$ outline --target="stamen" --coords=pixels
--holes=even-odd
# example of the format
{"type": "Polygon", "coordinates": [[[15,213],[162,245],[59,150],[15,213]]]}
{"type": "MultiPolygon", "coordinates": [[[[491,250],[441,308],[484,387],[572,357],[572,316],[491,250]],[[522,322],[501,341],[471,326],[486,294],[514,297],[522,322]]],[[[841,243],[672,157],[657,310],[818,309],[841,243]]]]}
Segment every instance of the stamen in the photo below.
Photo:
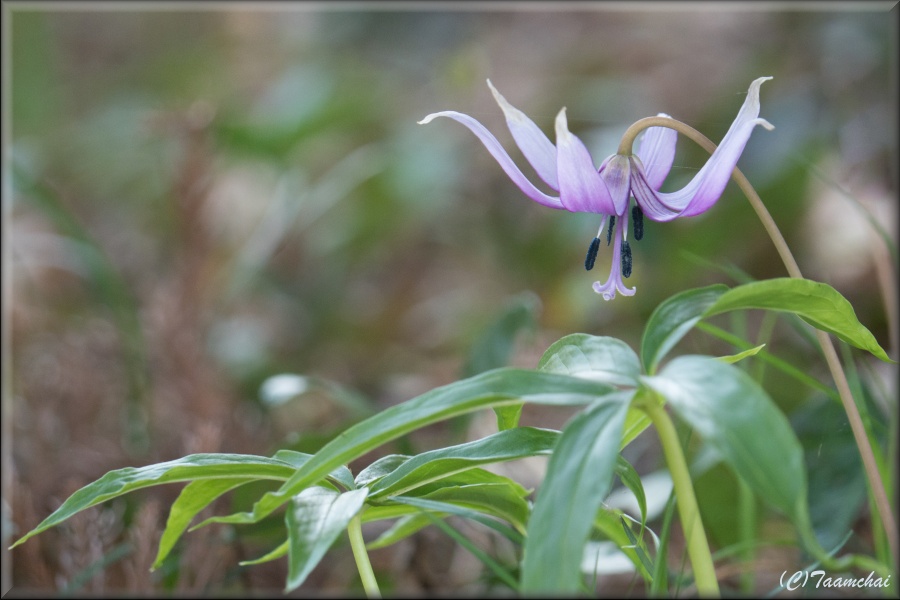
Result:
{"type": "Polygon", "coordinates": [[[622,254],[621,256],[622,276],[626,278],[630,277],[632,270],[632,255],[629,243],[627,241],[623,241],[621,250],[622,254]]]}
{"type": "Polygon", "coordinates": [[[593,268],[599,250],[600,242],[599,237],[594,237],[589,247],[585,260],[585,269],[589,271],[593,268]]]}
{"type": "Polygon", "coordinates": [[[639,205],[635,204],[632,209],[632,216],[634,232],[634,240],[640,240],[643,236],[643,212],[639,205]]]}
{"type": "Polygon", "coordinates": [[[608,230],[607,231],[607,245],[610,244],[614,226],[615,226],[616,216],[612,214],[610,217],[608,230]]]}

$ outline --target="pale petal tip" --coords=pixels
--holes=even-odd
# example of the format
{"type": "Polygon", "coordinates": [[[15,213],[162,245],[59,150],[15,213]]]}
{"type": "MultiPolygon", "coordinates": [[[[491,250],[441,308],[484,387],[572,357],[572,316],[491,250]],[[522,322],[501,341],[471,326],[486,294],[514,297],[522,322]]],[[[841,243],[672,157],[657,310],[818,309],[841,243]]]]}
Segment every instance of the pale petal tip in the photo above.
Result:
{"type": "Polygon", "coordinates": [[[488,78],[487,83],[498,105],[499,105],[505,116],[508,120],[519,121],[525,120],[524,115],[507,101],[503,95],[495,88],[488,78]]]}
{"type": "Polygon", "coordinates": [[[759,118],[754,121],[754,123],[761,126],[766,129],[770,131],[776,129],[774,128],[776,127],[766,120],[761,118],[759,118]]]}
{"type": "Polygon", "coordinates": [[[557,139],[564,137],[569,133],[567,123],[566,111],[566,107],[562,107],[556,117],[555,122],[555,126],[557,139]]]}
{"type": "Polygon", "coordinates": [[[758,95],[761,84],[766,81],[773,79],[773,76],[766,76],[764,77],[760,77],[751,82],[748,92],[754,94],[758,95]]]}
{"type": "Polygon", "coordinates": [[[433,119],[441,115],[438,113],[433,113],[428,115],[421,120],[416,123],[419,124],[426,124],[430,123],[433,119]]]}

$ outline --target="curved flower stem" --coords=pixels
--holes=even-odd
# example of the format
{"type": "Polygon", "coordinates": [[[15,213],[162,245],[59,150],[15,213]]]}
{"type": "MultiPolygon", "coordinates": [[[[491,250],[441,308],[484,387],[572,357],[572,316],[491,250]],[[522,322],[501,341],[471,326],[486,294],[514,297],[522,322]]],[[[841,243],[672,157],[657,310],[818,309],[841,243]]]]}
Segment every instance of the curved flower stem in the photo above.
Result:
{"type": "Polygon", "coordinates": [[[355,515],[351,520],[348,526],[348,533],[353,554],[362,582],[367,598],[374,599],[381,598],[381,594],[370,563],[361,531],[361,520],[359,515],[355,515]]]}
{"type": "Polygon", "coordinates": [[[674,425],[667,412],[653,398],[641,404],[641,408],[648,415],[657,431],[673,481],[677,505],[698,592],[701,597],[718,597],[720,592],[708,543],[702,523],[687,464],[674,425]]]}
{"type": "MultiPolygon", "coordinates": [[[[847,415],[855,441],[860,453],[866,475],[873,493],[876,506],[885,530],[895,566],[898,559],[898,531],[883,482],[857,406],[852,395],[846,375],[829,334],[817,329],[816,334],[830,372],[835,383],[844,409],[847,415]]],[[[803,278],[800,269],[779,229],[761,199],[747,179],[739,169],[735,167],[732,177],[749,201],[776,248],[791,278],[803,278]]],[[[620,143],[618,153],[631,154],[634,140],[639,132],[649,127],[660,126],[676,130],[695,142],[711,154],[715,151],[716,145],[700,132],[682,122],[666,117],[649,117],[639,120],[627,129],[620,143]]]]}

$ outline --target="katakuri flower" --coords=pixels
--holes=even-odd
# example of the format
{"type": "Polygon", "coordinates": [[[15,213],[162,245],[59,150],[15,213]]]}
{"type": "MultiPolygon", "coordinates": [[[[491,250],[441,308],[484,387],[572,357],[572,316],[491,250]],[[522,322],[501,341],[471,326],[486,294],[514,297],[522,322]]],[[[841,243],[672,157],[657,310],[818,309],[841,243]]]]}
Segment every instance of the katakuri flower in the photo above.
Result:
{"type": "Polygon", "coordinates": [[[698,215],[710,209],[720,198],[753,129],[758,125],[770,130],[774,127],[759,115],[759,88],[769,77],[761,77],[751,83],[745,100],[736,118],[709,160],[682,189],[667,194],[659,191],[673,164],[678,133],[669,127],[650,127],[645,130],[636,152],[632,154],[619,153],[609,156],[597,168],[585,144],[568,130],[565,106],[558,114],[555,121],[556,145],[523,113],[514,107],[487,81],[488,85],[504,114],[513,139],[537,174],[558,196],[546,194],[535,186],[516,165],[493,134],[474,118],[456,111],[443,111],[430,114],[418,122],[425,125],[437,117],[449,117],[468,127],[482,142],[506,173],[528,198],[550,208],[600,214],[603,220],[597,235],[591,242],[585,262],[586,270],[592,268],[600,246],[600,238],[606,229],[607,246],[614,239],[612,264],[608,280],[604,283],[594,282],[593,289],[607,300],[613,299],[617,292],[631,297],[636,289],[626,287],[622,279],[632,275],[632,255],[627,235],[630,216],[635,240],[642,238],[644,216],[659,222],[698,215]]]}

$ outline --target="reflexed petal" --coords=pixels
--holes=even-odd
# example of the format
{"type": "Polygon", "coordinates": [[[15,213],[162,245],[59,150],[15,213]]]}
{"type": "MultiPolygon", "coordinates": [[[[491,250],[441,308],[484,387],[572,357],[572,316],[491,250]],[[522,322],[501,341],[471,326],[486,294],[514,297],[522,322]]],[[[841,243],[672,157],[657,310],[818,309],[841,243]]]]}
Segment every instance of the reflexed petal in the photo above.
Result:
{"type": "Polygon", "coordinates": [[[556,117],[556,131],[559,189],[561,202],[566,209],[573,212],[587,212],[607,214],[615,214],[615,209],[607,187],[596,170],[589,152],[581,140],[568,131],[564,107],[556,117]]]}
{"type": "Polygon", "coordinates": [[[511,105],[506,100],[495,88],[488,79],[487,83],[497,102],[503,111],[512,136],[525,157],[541,178],[555,190],[559,189],[557,173],[557,155],[556,148],[546,135],[538,128],[536,124],[523,113],[511,105]]]}
{"type": "Polygon", "coordinates": [[[628,157],[620,155],[615,155],[603,163],[603,167],[599,172],[608,189],[617,215],[621,215],[626,210],[630,194],[631,180],[631,165],[628,157]]]}
{"type": "Polygon", "coordinates": [[[670,221],[680,216],[680,211],[671,208],[660,200],[658,192],[654,190],[648,181],[640,159],[636,156],[632,158],[631,191],[645,215],[653,221],[662,222],[670,221]]]}
{"type": "Polygon", "coordinates": [[[547,195],[534,186],[515,164],[494,136],[486,128],[473,118],[467,115],[453,111],[445,111],[430,114],[423,119],[418,124],[426,124],[437,117],[447,117],[453,119],[469,128],[482,142],[513,182],[531,199],[547,207],[558,209],[562,209],[563,205],[559,198],[547,195]]]}
{"type": "Polygon", "coordinates": [[[759,88],[762,83],[772,77],[763,77],[757,79],[751,84],[745,101],[738,115],[721,142],[708,161],[683,189],[672,193],[658,193],[657,197],[663,204],[681,212],[680,216],[692,216],[700,214],[711,208],[720,197],[755,126],[760,125],[770,130],[774,128],[769,122],[758,117],[760,107],[759,98],[759,88]]]}
{"type": "MultiPolygon", "coordinates": [[[[668,174],[674,161],[677,138],[677,131],[666,127],[650,127],[644,131],[636,155],[641,159],[644,169],[646,180],[653,190],[658,190],[668,174]]],[[[657,116],[664,117],[670,116],[660,112],[657,116]]]]}
{"type": "Polygon", "coordinates": [[[636,288],[627,288],[622,280],[621,265],[621,250],[623,238],[623,234],[628,225],[628,218],[626,213],[622,218],[618,219],[615,234],[615,241],[610,272],[608,280],[603,284],[598,281],[593,284],[593,288],[595,292],[602,295],[604,299],[608,301],[614,299],[617,292],[627,296],[631,296],[635,294],[636,288]]]}

